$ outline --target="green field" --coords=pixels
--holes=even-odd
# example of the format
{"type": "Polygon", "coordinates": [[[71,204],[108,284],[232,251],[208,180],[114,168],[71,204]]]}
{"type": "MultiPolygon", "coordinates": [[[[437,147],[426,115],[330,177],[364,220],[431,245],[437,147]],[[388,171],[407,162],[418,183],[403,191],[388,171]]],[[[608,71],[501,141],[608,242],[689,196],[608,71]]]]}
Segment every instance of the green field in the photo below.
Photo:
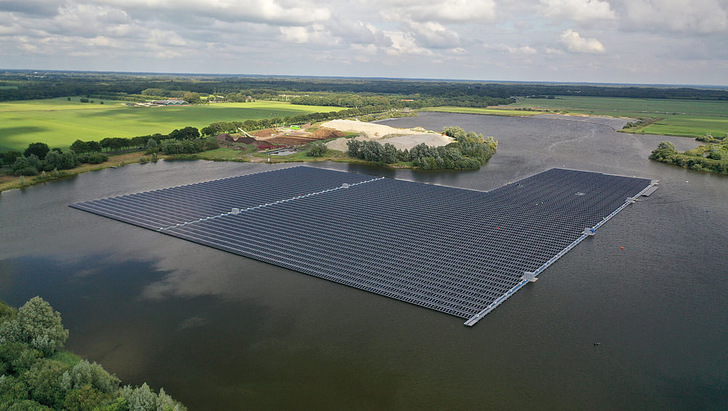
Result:
{"type": "Polygon", "coordinates": [[[537,99],[533,98],[521,99],[513,106],[518,107],[562,111],[576,114],[597,115],[638,118],[660,119],[646,127],[629,131],[639,133],[696,137],[710,133],[715,136],[721,136],[728,133],[728,101],[680,100],[645,99],[590,97],[558,96],[554,99],[537,99]]]}
{"type": "Polygon", "coordinates": [[[78,139],[86,141],[93,140],[97,141],[107,137],[131,137],[159,133],[166,134],[173,130],[188,126],[201,128],[218,121],[244,121],[250,119],[257,119],[288,116],[316,112],[328,112],[341,110],[335,107],[292,105],[288,103],[264,101],[244,103],[224,103],[205,105],[166,107],[128,107],[123,102],[105,101],[102,106],[97,99],[95,103],[80,103],[77,98],[70,102],[65,98],[60,99],[38,100],[0,103],[0,150],[13,149],[23,149],[33,142],[44,142],[53,147],[65,148],[78,139]]]}
{"type": "Polygon", "coordinates": [[[523,116],[530,116],[540,114],[544,112],[528,110],[518,110],[503,108],[488,108],[466,107],[458,107],[442,106],[440,107],[430,107],[422,109],[422,111],[442,112],[453,113],[478,114],[510,116],[514,116],[518,117],[523,116]]]}

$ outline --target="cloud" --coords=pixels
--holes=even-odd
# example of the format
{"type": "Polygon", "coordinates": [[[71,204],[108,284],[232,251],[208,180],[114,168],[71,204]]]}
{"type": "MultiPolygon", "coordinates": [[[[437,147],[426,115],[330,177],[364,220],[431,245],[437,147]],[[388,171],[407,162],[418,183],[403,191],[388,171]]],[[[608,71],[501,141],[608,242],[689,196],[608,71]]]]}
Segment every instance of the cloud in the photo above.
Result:
{"type": "Polygon", "coordinates": [[[0,2],[0,11],[20,13],[31,16],[44,17],[56,15],[63,4],[63,1],[57,0],[4,0],[0,2]]]}
{"type": "Polygon", "coordinates": [[[516,47],[504,44],[493,44],[491,45],[484,45],[485,49],[494,50],[500,52],[509,54],[515,56],[532,56],[538,54],[538,50],[533,47],[526,45],[527,46],[516,47]]]}
{"type": "Polygon", "coordinates": [[[559,80],[579,78],[584,81],[677,82],[695,82],[696,77],[708,83],[726,84],[724,69],[728,64],[728,0],[470,0],[331,0],[319,3],[313,0],[0,0],[0,58],[3,68],[15,68],[209,72],[267,74],[401,76],[527,80],[559,80]],[[649,78],[628,68],[625,60],[656,69],[649,78]],[[598,70],[589,67],[589,62],[598,62],[598,70]],[[293,64],[281,64],[283,55],[293,64]],[[595,53],[609,58],[593,59],[595,53]]]}
{"type": "Polygon", "coordinates": [[[440,23],[432,22],[418,23],[414,22],[410,22],[408,26],[415,35],[418,41],[418,43],[427,48],[435,48],[448,49],[458,47],[460,43],[460,36],[456,33],[448,29],[440,23]]]}
{"type": "Polygon", "coordinates": [[[384,0],[378,4],[382,15],[389,20],[401,21],[455,23],[470,22],[492,22],[496,16],[496,4],[494,0],[447,0],[443,1],[435,0],[400,0],[388,1],[384,0]]]}
{"type": "Polygon", "coordinates": [[[540,0],[543,12],[548,17],[554,19],[566,19],[581,22],[585,22],[597,20],[605,20],[614,19],[617,17],[607,1],[593,0],[540,0]]]}
{"type": "Polygon", "coordinates": [[[331,26],[332,33],[336,36],[342,38],[345,43],[352,44],[380,47],[387,47],[392,44],[391,39],[387,36],[379,29],[372,24],[360,21],[352,22],[335,20],[331,26]]]}
{"type": "Polygon", "coordinates": [[[606,50],[600,41],[594,38],[582,38],[580,34],[572,29],[568,29],[561,34],[560,39],[561,43],[565,46],[568,51],[579,53],[604,53],[606,50]]]}
{"type": "Polygon", "coordinates": [[[92,4],[109,5],[126,10],[140,20],[157,19],[161,20],[174,19],[212,19],[231,22],[250,22],[289,25],[303,25],[330,20],[332,11],[325,7],[318,7],[313,3],[302,0],[292,4],[283,4],[278,0],[208,0],[204,1],[194,0],[97,0],[92,4]]]}
{"type": "Polygon", "coordinates": [[[387,54],[392,56],[405,55],[425,56],[433,54],[431,50],[419,46],[411,33],[391,31],[385,33],[391,41],[391,46],[386,51],[387,54]]]}
{"type": "Polygon", "coordinates": [[[310,43],[317,44],[323,44],[331,46],[338,44],[338,40],[332,37],[330,32],[321,24],[315,24],[313,25],[304,27],[298,26],[284,26],[280,27],[281,35],[281,40],[288,43],[301,44],[306,44],[310,43]]]}
{"type": "Polygon", "coordinates": [[[724,0],[663,0],[659,1],[645,0],[625,0],[622,6],[625,16],[625,24],[633,30],[668,31],[683,33],[728,33],[728,2],[724,0]]]}

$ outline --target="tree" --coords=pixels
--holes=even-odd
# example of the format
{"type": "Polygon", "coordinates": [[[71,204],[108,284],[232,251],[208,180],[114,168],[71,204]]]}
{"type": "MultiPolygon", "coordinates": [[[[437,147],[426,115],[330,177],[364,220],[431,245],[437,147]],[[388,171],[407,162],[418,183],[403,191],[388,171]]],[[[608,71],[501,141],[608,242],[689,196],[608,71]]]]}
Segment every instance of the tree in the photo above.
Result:
{"type": "Polygon", "coordinates": [[[670,152],[677,152],[676,146],[671,142],[667,141],[663,141],[658,144],[657,150],[664,150],[670,152]]]}
{"type": "Polygon", "coordinates": [[[664,141],[659,143],[656,149],[652,151],[649,157],[650,159],[658,161],[665,161],[668,157],[672,157],[677,154],[677,150],[675,145],[671,142],[667,141],[664,141]]]}
{"type": "Polygon", "coordinates": [[[193,92],[185,92],[183,95],[183,100],[190,104],[196,104],[201,102],[201,97],[199,93],[193,92]]]}
{"type": "Polygon", "coordinates": [[[63,154],[61,154],[56,151],[50,151],[46,156],[43,162],[44,163],[43,170],[46,171],[51,171],[55,169],[63,169],[63,154]]]}
{"type": "Polygon", "coordinates": [[[111,396],[100,391],[90,385],[83,385],[85,386],[68,391],[63,402],[63,409],[70,411],[92,411],[102,409],[120,409],[107,407],[100,408],[101,405],[105,405],[110,402],[111,396]]]}
{"type": "Polygon", "coordinates": [[[49,146],[47,144],[40,142],[36,142],[38,143],[33,143],[29,144],[28,148],[23,153],[25,157],[29,157],[32,154],[36,155],[40,160],[44,159],[46,155],[50,150],[49,146]]]}
{"type": "Polygon", "coordinates": [[[383,147],[383,155],[381,161],[386,164],[396,163],[398,158],[398,153],[396,147],[390,143],[385,143],[383,147]]]}
{"type": "Polygon", "coordinates": [[[32,298],[19,309],[15,319],[0,324],[0,344],[7,342],[18,342],[26,344],[33,348],[37,349],[47,356],[52,354],[63,347],[69,333],[63,326],[60,313],[53,310],[49,303],[37,296],[32,298]]]}
{"type": "Polygon", "coordinates": [[[34,364],[27,373],[23,374],[23,379],[27,381],[31,399],[56,409],[61,409],[66,393],[61,386],[61,377],[68,367],[68,366],[60,362],[47,359],[43,359],[34,364]]]}
{"type": "Polygon", "coordinates": [[[179,140],[196,139],[200,137],[200,134],[198,129],[194,127],[189,126],[181,129],[175,129],[169,134],[169,138],[179,140]]]}
{"type": "Polygon", "coordinates": [[[69,149],[62,155],[61,166],[59,169],[70,169],[74,168],[80,164],[80,162],[74,150],[69,149]]]}
{"type": "Polygon", "coordinates": [[[307,151],[307,155],[313,157],[320,157],[324,156],[327,151],[327,148],[324,143],[320,142],[321,141],[318,141],[311,143],[307,151]]]}
{"type": "Polygon", "coordinates": [[[87,142],[89,149],[90,150],[88,151],[97,153],[102,151],[102,147],[99,142],[95,141],[89,141],[87,142]]]}
{"type": "Polygon", "coordinates": [[[3,153],[2,154],[2,163],[6,165],[12,165],[15,163],[16,159],[22,156],[22,153],[18,151],[14,150],[10,150],[3,153]]]}
{"type": "Polygon", "coordinates": [[[86,360],[82,360],[71,369],[64,372],[61,378],[61,387],[68,391],[81,388],[87,385],[89,385],[103,393],[115,393],[119,388],[120,380],[116,377],[108,373],[103,367],[96,363],[90,363],[86,360]]]}
{"type": "Polygon", "coordinates": [[[131,146],[134,146],[138,148],[143,148],[146,144],[147,140],[151,137],[147,136],[138,136],[130,138],[130,142],[131,146]]]}
{"type": "Polygon", "coordinates": [[[70,149],[79,154],[87,153],[91,151],[88,143],[83,141],[79,139],[75,141],[71,144],[70,149]]]}
{"type": "MultiPolygon", "coordinates": [[[[38,167],[31,165],[29,158],[22,156],[17,158],[13,165],[13,173],[18,176],[33,176],[39,173],[38,167]]],[[[33,155],[31,157],[37,158],[37,156],[33,155]]]]}
{"type": "Polygon", "coordinates": [[[186,409],[182,404],[176,401],[166,394],[163,387],[157,395],[145,382],[142,386],[133,388],[129,386],[122,387],[119,391],[122,397],[125,399],[129,409],[137,411],[154,411],[158,410],[171,411],[185,411],[186,409]]]}

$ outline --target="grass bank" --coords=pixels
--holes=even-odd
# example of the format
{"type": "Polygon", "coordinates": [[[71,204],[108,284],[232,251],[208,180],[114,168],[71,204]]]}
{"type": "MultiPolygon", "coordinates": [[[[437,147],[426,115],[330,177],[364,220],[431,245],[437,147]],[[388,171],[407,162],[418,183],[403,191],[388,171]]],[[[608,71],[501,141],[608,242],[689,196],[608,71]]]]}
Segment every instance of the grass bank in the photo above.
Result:
{"type": "Polygon", "coordinates": [[[429,107],[421,109],[420,111],[453,113],[474,114],[520,117],[529,116],[540,114],[544,114],[546,110],[531,110],[526,108],[520,109],[494,107],[484,108],[464,107],[446,106],[441,107],[429,107]]]}
{"type": "MultiPolygon", "coordinates": [[[[7,190],[28,187],[34,185],[56,180],[91,171],[118,167],[134,163],[139,163],[142,157],[147,157],[142,150],[138,152],[128,153],[109,156],[109,160],[100,164],[83,164],[72,169],[55,172],[43,173],[40,175],[32,177],[20,177],[8,174],[0,175],[0,192],[7,190]]],[[[159,156],[160,160],[166,156],[159,156]]]]}
{"type": "Polygon", "coordinates": [[[511,107],[530,108],[541,110],[547,110],[569,114],[622,117],[646,120],[642,126],[638,126],[628,129],[630,133],[666,135],[693,137],[703,136],[707,133],[721,136],[728,133],[728,101],[678,100],[617,98],[597,97],[557,96],[553,99],[539,98],[521,98],[511,107]]]}

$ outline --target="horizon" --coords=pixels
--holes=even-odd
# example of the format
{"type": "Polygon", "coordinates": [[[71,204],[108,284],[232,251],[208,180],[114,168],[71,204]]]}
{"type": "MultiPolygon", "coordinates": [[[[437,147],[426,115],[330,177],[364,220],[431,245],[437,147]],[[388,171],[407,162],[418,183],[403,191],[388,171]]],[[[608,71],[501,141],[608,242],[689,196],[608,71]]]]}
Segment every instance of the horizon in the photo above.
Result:
{"type": "Polygon", "coordinates": [[[302,79],[367,80],[375,81],[382,80],[437,82],[453,82],[499,84],[532,84],[582,86],[623,86],[665,88],[690,88],[724,90],[728,89],[728,85],[712,84],[629,83],[595,82],[584,81],[580,82],[554,81],[528,80],[505,80],[438,78],[390,77],[334,75],[310,75],[276,74],[225,73],[185,72],[126,71],[102,70],[31,69],[26,68],[0,68],[0,72],[32,72],[94,74],[139,75],[173,76],[226,77],[237,77],[244,78],[248,77],[261,78],[298,78],[302,79]]]}
{"type": "Polygon", "coordinates": [[[509,82],[728,86],[728,2],[721,0],[667,0],[657,3],[647,0],[530,0],[515,3],[502,0],[401,0],[394,3],[382,0],[332,1],[323,5],[311,0],[243,0],[233,3],[208,0],[189,0],[184,2],[136,0],[11,0],[0,3],[0,59],[8,69],[118,72],[171,73],[249,73],[262,76],[280,76],[467,80],[474,79],[509,82]]]}

